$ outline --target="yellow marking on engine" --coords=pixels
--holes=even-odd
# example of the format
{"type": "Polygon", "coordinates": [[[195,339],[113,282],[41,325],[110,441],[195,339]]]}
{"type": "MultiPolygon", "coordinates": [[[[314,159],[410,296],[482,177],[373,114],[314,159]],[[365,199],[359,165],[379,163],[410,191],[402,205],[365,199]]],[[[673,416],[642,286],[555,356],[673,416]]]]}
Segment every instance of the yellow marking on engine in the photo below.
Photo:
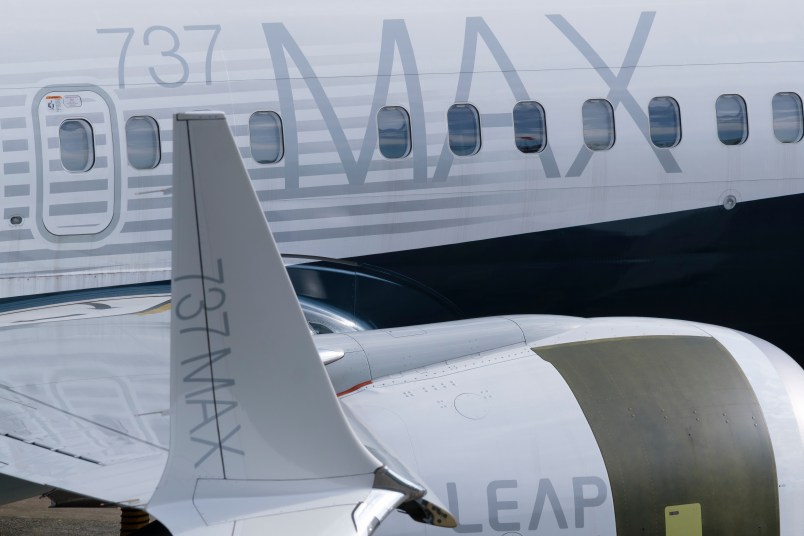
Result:
{"type": "Polygon", "coordinates": [[[666,536],[702,536],[702,526],[701,505],[697,503],[683,505],[669,506],[665,507],[666,536]]]}

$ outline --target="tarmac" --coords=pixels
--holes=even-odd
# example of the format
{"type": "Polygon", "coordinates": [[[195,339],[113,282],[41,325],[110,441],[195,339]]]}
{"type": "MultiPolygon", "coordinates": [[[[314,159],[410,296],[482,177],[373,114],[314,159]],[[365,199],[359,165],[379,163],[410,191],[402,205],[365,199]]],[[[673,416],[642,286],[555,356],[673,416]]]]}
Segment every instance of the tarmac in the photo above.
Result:
{"type": "Polygon", "coordinates": [[[120,536],[120,510],[116,508],[49,508],[50,500],[46,498],[33,498],[0,506],[0,536],[120,536]]]}

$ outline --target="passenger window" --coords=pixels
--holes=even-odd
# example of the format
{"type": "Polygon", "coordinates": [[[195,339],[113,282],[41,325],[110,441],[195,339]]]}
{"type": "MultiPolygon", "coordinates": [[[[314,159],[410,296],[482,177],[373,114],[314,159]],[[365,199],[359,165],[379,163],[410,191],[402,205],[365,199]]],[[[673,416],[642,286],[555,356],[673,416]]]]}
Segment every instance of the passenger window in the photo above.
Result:
{"type": "Polygon", "coordinates": [[[447,116],[449,135],[449,145],[452,152],[458,156],[469,156],[475,154],[479,151],[481,143],[480,130],[480,120],[478,111],[472,104],[455,104],[449,108],[447,116]]]}
{"type": "Polygon", "coordinates": [[[404,108],[395,106],[381,108],[378,113],[377,120],[379,139],[379,150],[384,157],[390,159],[396,159],[405,157],[410,153],[411,149],[410,120],[408,113],[404,108]]]}
{"type": "Polygon", "coordinates": [[[253,113],[249,120],[249,124],[250,144],[252,156],[257,163],[266,164],[275,163],[282,159],[284,148],[283,132],[281,119],[277,113],[269,111],[260,111],[253,113]]]}
{"type": "Polygon", "coordinates": [[[95,152],[93,130],[88,121],[81,119],[68,119],[59,126],[59,141],[61,162],[65,170],[77,173],[89,171],[95,163],[95,152]]]}
{"type": "Polygon", "coordinates": [[[515,141],[517,149],[523,153],[537,153],[543,150],[546,145],[546,126],[544,109],[538,102],[530,101],[524,101],[516,104],[513,110],[513,118],[515,141]]]}
{"type": "Polygon", "coordinates": [[[161,150],[159,124],[150,116],[134,116],[127,120],[125,129],[126,133],[127,154],[130,165],[136,169],[154,169],[161,161],[161,150]]]}
{"type": "Polygon", "coordinates": [[[773,126],[775,135],[778,140],[783,143],[795,143],[800,141],[804,135],[804,112],[801,98],[796,93],[788,92],[784,92],[775,94],[772,100],[773,118],[773,126]]]}
{"type": "Polygon", "coordinates": [[[615,144],[615,136],[614,113],[611,105],[606,99],[593,99],[585,101],[582,108],[584,143],[587,147],[594,151],[602,151],[610,149],[615,144]]]}
{"type": "Polygon", "coordinates": [[[739,145],[744,143],[748,137],[748,129],[747,108],[744,100],[740,95],[728,94],[719,96],[716,102],[716,112],[719,140],[726,145],[739,145]]]}
{"type": "Polygon", "coordinates": [[[648,108],[651,140],[654,145],[659,148],[669,148],[674,147],[680,143],[681,139],[681,130],[680,109],[676,100],[670,97],[656,97],[650,101],[648,108]]]}

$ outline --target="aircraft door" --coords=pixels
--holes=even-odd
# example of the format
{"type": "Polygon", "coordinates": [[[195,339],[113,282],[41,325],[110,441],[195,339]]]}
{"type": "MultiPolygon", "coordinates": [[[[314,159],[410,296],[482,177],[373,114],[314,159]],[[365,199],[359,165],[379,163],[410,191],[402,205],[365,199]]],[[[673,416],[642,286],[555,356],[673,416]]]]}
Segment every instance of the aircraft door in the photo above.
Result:
{"type": "Polygon", "coordinates": [[[35,111],[37,122],[38,189],[37,196],[39,227],[45,236],[54,241],[91,241],[100,239],[111,231],[119,213],[119,167],[116,148],[116,121],[109,99],[98,89],[52,87],[40,92],[35,111]]]}

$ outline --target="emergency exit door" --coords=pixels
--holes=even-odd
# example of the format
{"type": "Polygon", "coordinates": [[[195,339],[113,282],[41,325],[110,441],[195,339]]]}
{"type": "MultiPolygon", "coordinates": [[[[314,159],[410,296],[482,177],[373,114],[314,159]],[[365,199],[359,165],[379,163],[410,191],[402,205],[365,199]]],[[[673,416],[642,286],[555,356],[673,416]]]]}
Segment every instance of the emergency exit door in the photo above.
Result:
{"type": "Polygon", "coordinates": [[[37,196],[40,225],[55,239],[71,237],[86,240],[99,239],[112,226],[119,207],[119,177],[116,169],[114,116],[108,102],[99,92],[86,89],[66,88],[62,89],[55,87],[41,94],[37,109],[39,154],[39,191],[37,196]]]}

